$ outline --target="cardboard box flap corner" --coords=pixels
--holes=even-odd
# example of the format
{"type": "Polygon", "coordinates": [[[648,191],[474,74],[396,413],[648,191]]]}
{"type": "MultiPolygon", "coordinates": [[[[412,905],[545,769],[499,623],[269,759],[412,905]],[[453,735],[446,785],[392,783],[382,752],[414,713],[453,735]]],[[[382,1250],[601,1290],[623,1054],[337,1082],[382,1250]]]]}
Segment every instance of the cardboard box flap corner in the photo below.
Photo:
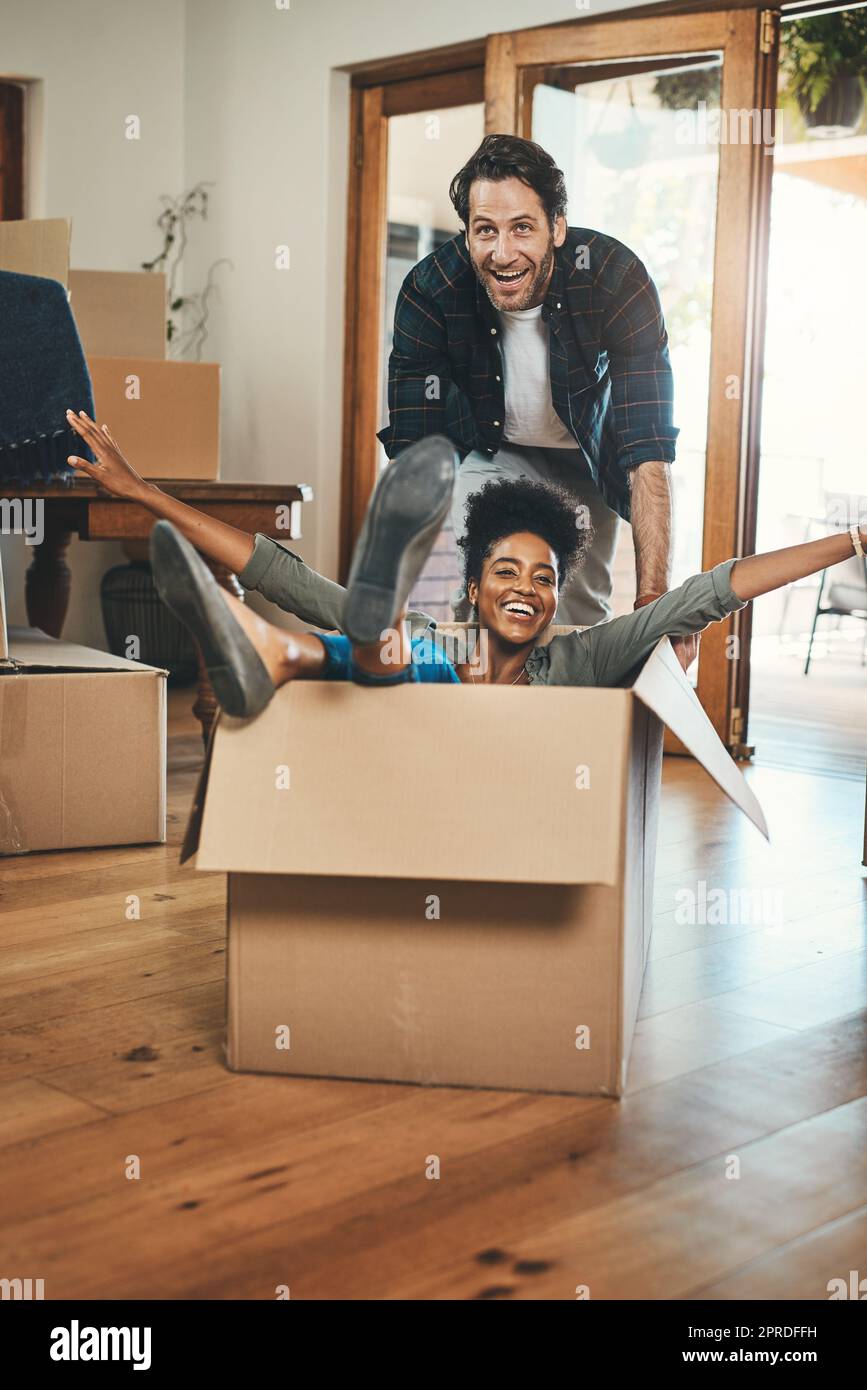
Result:
{"type": "Polygon", "coordinates": [[[766,818],[757,797],[723,744],[697,697],[673,651],[669,638],[663,637],[642,668],[632,687],[634,694],[665,723],[691,753],[722,790],[747,816],[766,838],[770,839],[766,818]]]}
{"type": "Polygon", "coordinates": [[[9,663],[20,669],[53,671],[62,670],[71,672],[118,671],[160,673],[168,675],[167,670],[59,639],[54,639],[38,628],[10,626],[8,630],[9,663]]]}
{"type": "Polygon", "coordinates": [[[222,712],[218,706],[215,718],[210,730],[202,766],[197,782],[180,852],[179,864],[183,865],[189,861],[193,861],[191,867],[199,868],[197,852],[200,840],[201,823],[216,731],[220,723],[222,712]]]}

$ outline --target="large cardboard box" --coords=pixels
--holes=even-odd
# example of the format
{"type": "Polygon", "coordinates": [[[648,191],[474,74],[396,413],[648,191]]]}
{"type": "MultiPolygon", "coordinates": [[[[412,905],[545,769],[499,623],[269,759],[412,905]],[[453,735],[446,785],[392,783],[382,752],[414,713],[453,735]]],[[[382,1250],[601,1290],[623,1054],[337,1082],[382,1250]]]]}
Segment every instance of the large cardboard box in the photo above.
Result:
{"type": "Polygon", "coordinates": [[[0,221],[0,270],[54,279],[68,286],[71,224],[66,218],[0,221]]]}
{"type": "Polygon", "coordinates": [[[166,355],[166,275],[158,272],[120,272],[72,269],[69,273],[70,304],[86,355],[97,357],[137,357],[163,360],[166,355]]]}
{"type": "Polygon", "coordinates": [[[623,1091],[650,936],[663,722],[672,729],[734,801],[767,834],[761,807],[714,732],[665,638],[629,689],[539,688],[407,685],[376,692],[343,683],[300,681],[281,688],[265,711],[252,722],[218,717],[188,827],[182,858],[228,874],[228,1065],[235,1070],[617,1096],[623,1091]]]}
{"type": "Polygon", "coordinates": [[[38,629],[9,627],[8,658],[0,664],[0,854],[19,854],[31,851],[166,841],[166,671],[48,637],[38,629]]]}
{"type": "Polygon", "coordinates": [[[220,364],[148,359],[140,357],[92,357],[88,358],[98,422],[106,424],[131,463],[142,476],[153,479],[217,480],[219,472],[220,406],[220,364]]]}

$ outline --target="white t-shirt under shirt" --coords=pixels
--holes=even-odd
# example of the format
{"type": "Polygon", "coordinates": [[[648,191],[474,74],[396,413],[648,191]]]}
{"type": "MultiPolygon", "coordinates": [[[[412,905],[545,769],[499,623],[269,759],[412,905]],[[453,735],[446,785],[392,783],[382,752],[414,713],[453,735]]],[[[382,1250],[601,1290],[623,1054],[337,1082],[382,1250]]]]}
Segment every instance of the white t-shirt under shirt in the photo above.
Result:
{"type": "Polygon", "coordinates": [[[541,447],[577,448],[576,441],[557,414],[552,402],[549,363],[549,324],[542,319],[542,304],[533,308],[517,311],[497,311],[501,327],[501,342],[504,361],[505,410],[504,437],[505,442],[541,447]]]}

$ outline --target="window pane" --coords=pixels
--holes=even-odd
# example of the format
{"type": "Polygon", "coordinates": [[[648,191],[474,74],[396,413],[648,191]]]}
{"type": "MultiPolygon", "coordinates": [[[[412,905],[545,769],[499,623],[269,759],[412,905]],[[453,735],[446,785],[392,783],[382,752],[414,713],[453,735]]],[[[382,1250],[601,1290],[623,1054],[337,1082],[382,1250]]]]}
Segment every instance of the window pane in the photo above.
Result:
{"type": "MultiPolygon", "coordinates": [[[[666,321],[675,383],[675,422],[681,429],[673,475],[675,499],[674,585],[701,569],[703,503],[710,358],[710,338],[719,150],[712,123],[702,115],[719,108],[721,59],[717,54],[676,60],[679,66],[669,68],[660,60],[638,59],[617,64],[618,73],[594,79],[594,65],[568,65],[556,70],[556,82],[543,81],[533,88],[532,135],[555,159],[565,173],[569,198],[568,222],[615,236],[639,256],[657,285],[666,321]]],[[[623,526],[615,570],[615,612],[630,610],[634,597],[634,565],[630,529],[623,526]]]]}

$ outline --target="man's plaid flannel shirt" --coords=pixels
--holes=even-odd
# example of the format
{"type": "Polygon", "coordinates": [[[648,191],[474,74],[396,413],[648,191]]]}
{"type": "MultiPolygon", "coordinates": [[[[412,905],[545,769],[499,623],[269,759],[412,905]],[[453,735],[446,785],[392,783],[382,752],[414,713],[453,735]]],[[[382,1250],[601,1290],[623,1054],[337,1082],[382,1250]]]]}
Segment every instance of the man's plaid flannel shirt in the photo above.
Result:
{"type": "MultiPolygon", "coordinates": [[[[553,406],[584,452],[594,481],[609,505],[628,521],[630,516],[629,469],[650,460],[674,461],[677,429],[672,423],[673,383],[665,325],[656,287],[641,261],[621,242],[593,230],[569,227],[564,245],[555,251],[555,264],[541,314],[550,326],[550,380],[553,406]]],[[[493,456],[504,441],[505,400],[499,319],[471,264],[462,232],[419,262],[405,278],[397,301],[388,383],[389,424],[377,434],[390,458],[424,434],[445,433],[463,458],[474,449],[493,456]]]]}

